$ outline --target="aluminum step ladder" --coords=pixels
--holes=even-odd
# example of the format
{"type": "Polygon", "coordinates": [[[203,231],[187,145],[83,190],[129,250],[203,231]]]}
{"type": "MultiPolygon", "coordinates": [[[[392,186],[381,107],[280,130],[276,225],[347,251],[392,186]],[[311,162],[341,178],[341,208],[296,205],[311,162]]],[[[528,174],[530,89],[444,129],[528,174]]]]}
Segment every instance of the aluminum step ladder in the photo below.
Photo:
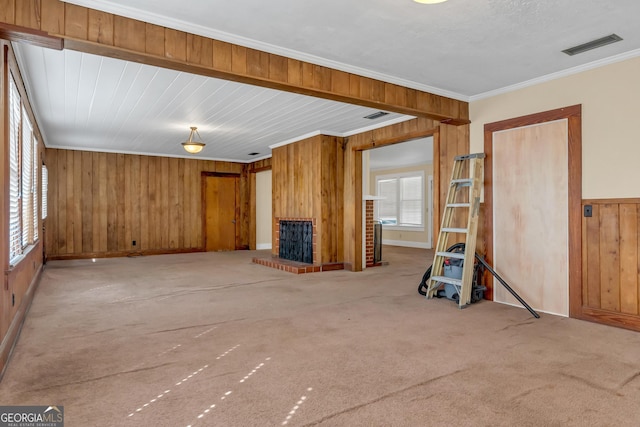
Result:
{"type": "Polygon", "coordinates": [[[454,285],[459,296],[459,309],[471,303],[472,285],[477,233],[481,189],[483,184],[484,153],[474,153],[455,157],[450,184],[448,192],[439,235],[435,251],[431,274],[428,284],[426,298],[430,299],[436,296],[438,289],[444,284],[454,285]],[[446,258],[463,260],[462,279],[444,276],[444,263],[446,258]],[[446,252],[446,248],[450,246],[449,240],[456,234],[465,234],[465,253],[446,252]],[[460,224],[466,213],[466,228],[456,227],[452,224],[460,224]],[[465,170],[469,173],[468,177],[462,177],[465,170]]]}

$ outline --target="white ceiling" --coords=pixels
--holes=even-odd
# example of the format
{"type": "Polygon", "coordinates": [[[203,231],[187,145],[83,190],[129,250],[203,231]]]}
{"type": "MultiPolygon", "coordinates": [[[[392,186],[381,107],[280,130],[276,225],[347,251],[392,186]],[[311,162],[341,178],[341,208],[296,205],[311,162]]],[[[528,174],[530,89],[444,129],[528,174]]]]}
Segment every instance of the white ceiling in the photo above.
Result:
{"type": "Polygon", "coordinates": [[[189,126],[197,126],[203,142],[207,144],[197,158],[249,162],[272,155],[269,147],[319,133],[341,136],[348,136],[366,129],[406,120],[413,117],[392,113],[375,120],[363,118],[379,110],[263,88],[67,50],[59,51],[15,43],[16,52],[45,142],[48,147],[180,157],[193,157],[184,151],[180,143],[189,137],[189,126]]]}
{"type": "Polygon", "coordinates": [[[427,137],[391,145],[368,150],[369,154],[369,170],[379,170],[433,163],[433,137],[427,137]]]}
{"type": "MultiPolygon", "coordinates": [[[[467,101],[622,59],[640,55],[640,0],[453,0],[435,5],[422,5],[409,0],[181,0],[72,0],[68,2],[122,15],[447,96],[467,101]],[[571,57],[561,50],[613,33],[623,37],[623,41],[571,57]]],[[[395,114],[373,121],[361,118],[375,110],[285,93],[68,51],[56,52],[15,43],[17,53],[47,146],[105,151],[132,152],[171,156],[185,156],[179,143],[188,137],[188,126],[197,126],[207,147],[198,157],[247,162],[270,155],[269,147],[319,132],[348,136],[372,125],[378,126],[409,118],[395,114]]]]}

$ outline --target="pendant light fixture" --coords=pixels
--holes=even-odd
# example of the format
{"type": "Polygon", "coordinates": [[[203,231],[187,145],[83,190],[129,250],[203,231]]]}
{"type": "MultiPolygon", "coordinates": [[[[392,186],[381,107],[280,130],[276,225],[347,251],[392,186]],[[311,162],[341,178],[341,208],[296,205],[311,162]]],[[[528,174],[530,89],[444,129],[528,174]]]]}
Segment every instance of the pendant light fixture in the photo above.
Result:
{"type": "Polygon", "coordinates": [[[182,143],[183,147],[188,153],[192,154],[196,154],[202,151],[206,144],[203,143],[201,138],[196,128],[198,127],[192,126],[188,140],[182,143]],[[194,133],[196,134],[200,141],[194,141],[194,133]]]}

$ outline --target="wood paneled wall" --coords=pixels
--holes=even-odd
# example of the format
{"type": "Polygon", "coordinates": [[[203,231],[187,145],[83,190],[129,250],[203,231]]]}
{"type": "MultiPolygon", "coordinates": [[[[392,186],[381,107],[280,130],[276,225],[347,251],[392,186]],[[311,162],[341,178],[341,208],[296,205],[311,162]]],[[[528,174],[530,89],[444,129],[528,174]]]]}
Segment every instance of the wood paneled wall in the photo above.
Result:
{"type": "MultiPolygon", "coordinates": [[[[444,125],[439,128],[438,136],[434,138],[434,153],[438,153],[434,159],[434,165],[439,165],[434,170],[434,175],[438,175],[440,180],[438,187],[439,192],[438,197],[434,197],[434,219],[433,234],[434,238],[433,247],[435,247],[440,229],[444,207],[450,185],[455,157],[462,154],[469,154],[469,126],[456,126],[444,125]]],[[[463,208],[453,216],[451,226],[453,227],[466,228],[468,209],[463,208]]],[[[457,242],[465,242],[467,235],[450,233],[447,247],[457,242]]],[[[469,191],[459,191],[457,202],[468,202],[469,191]]],[[[468,165],[466,163],[462,172],[462,177],[469,177],[468,165]]],[[[480,238],[482,231],[479,223],[477,246],[483,246],[480,238]]]]}
{"type": "MultiPolygon", "coordinates": [[[[320,264],[341,262],[343,257],[342,241],[343,183],[342,171],[343,155],[341,140],[331,136],[320,135],[274,149],[272,159],[273,216],[274,220],[279,217],[300,218],[315,218],[317,227],[316,248],[320,264]]],[[[277,230],[274,225],[272,240],[273,244],[272,251],[274,255],[278,253],[275,234],[277,230]]]]}
{"type": "Polygon", "coordinates": [[[148,253],[164,253],[203,250],[201,172],[240,173],[241,247],[249,248],[250,206],[250,184],[246,164],[202,160],[54,149],[47,149],[47,166],[49,170],[49,216],[46,221],[46,252],[49,259],[125,255],[133,252],[148,253]]]}
{"type": "Polygon", "coordinates": [[[582,265],[583,271],[582,294],[582,318],[634,329],[640,331],[640,198],[639,199],[583,200],[583,209],[587,205],[592,207],[592,217],[582,217],[582,265]]]}
{"type": "MultiPolygon", "coordinates": [[[[25,38],[33,42],[54,43],[45,37],[49,35],[63,39],[66,48],[194,73],[355,104],[460,124],[469,123],[468,103],[445,97],[353,74],[204,37],[55,0],[1,0],[0,5],[0,34],[4,23],[21,27],[29,32],[25,38]]],[[[9,28],[4,25],[5,37],[11,37],[17,28],[9,28]]]]}
{"type": "Polygon", "coordinates": [[[436,232],[439,227],[439,218],[446,195],[454,157],[460,154],[467,154],[469,150],[469,131],[468,126],[454,126],[441,123],[428,119],[418,118],[413,120],[367,132],[349,137],[345,151],[344,166],[344,248],[345,267],[354,271],[361,271],[362,264],[362,151],[369,149],[403,142],[432,135],[434,136],[434,186],[439,189],[440,197],[434,198],[434,221],[436,232]]]}

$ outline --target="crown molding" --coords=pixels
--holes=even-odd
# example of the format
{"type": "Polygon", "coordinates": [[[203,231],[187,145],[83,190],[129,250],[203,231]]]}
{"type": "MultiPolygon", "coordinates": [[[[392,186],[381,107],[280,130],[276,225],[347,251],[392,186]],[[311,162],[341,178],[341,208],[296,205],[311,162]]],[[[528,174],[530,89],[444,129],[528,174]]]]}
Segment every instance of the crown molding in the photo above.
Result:
{"type": "Polygon", "coordinates": [[[249,160],[242,160],[225,158],[221,158],[202,156],[198,154],[192,155],[180,155],[152,152],[107,149],[103,148],[96,148],[80,147],[60,145],[47,145],[47,148],[68,150],[73,151],[82,151],[106,153],[134,155],[139,155],[153,157],[180,158],[195,160],[217,161],[244,164],[249,164],[272,157],[271,154],[253,159],[249,160]]]}
{"type": "Polygon", "coordinates": [[[277,143],[270,145],[269,148],[272,149],[287,145],[306,139],[320,135],[324,135],[338,137],[347,137],[373,130],[399,123],[416,118],[413,116],[404,115],[399,117],[379,123],[357,129],[344,133],[342,133],[324,130],[318,130],[305,134],[277,143]]]}
{"type": "Polygon", "coordinates": [[[475,95],[469,96],[469,102],[473,102],[522,89],[580,73],[630,59],[640,56],[640,48],[630,51],[577,66],[564,70],[539,77],[515,84],[507,86],[475,95]]]}

